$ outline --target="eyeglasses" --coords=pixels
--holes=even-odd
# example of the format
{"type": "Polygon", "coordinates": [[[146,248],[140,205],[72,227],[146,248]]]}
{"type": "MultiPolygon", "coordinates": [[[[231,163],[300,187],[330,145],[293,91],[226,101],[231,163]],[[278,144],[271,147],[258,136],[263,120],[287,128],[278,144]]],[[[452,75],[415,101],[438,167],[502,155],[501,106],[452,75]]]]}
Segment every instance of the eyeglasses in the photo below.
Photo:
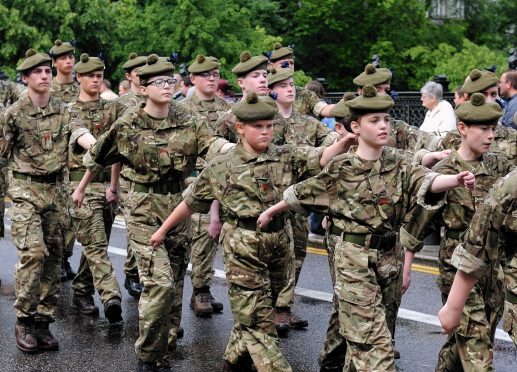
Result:
{"type": "Polygon", "coordinates": [[[207,79],[211,77],[215,79],[219,79],[220,77],[220,73],[218,72],[204,72],[196,74],[196,75],[201,77],[207,79]]]}
{"type": "Polygon", "coordinates": [[[172,78],[170,79],[157,79],[153,81],[148,83],[147,86],[151,85],[155,85],[155,86],[160,88],[164,88],[166,83],[169,87],[174,87],[177,82],[177,80],[172,78]]]}

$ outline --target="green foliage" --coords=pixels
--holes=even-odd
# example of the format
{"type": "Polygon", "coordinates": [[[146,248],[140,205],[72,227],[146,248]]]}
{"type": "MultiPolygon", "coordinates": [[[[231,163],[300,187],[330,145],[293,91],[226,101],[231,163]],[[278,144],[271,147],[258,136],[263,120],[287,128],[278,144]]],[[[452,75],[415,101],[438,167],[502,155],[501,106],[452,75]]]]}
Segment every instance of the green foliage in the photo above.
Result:
{"type": "Polygon", "coordinates": [[[309,82],[313,80],[314,79],[310,76],[306,75],[304,71],[300,70],[296,70],[298,71],[295,71],[294,78],[295,85],[299,87],[303,87],[309,82]]]}

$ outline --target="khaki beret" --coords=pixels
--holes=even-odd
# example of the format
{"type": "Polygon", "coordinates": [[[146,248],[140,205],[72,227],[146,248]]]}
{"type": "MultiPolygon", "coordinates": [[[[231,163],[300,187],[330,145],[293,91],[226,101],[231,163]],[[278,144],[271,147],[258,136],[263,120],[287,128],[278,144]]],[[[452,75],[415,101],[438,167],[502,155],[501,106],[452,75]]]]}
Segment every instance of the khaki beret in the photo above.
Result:
{"type": "Polygon", "coordinates": [[[394,102],[392,98],[388,95],[378,95],[375,86],[371,84],[365,85],[362,90],[362,95],[355,98],[346,102],[345,105],[350,108],[351,114],[364,114],[378,112],[388,112],[390,108],[394,106],[394,102]]]}
{"type": "Polygon", "coordinates": [[[246,51],[240,54],[240,61],[231,71],[239,77],[245,75],[250,72],[256,70],[267,70],[267,64],[268,60],[267,57],[261,55],[253,57],[249,51],[246,51]]]}
{"type": "Polygon", "coordinates": [[[473,69],[466,78],[462,87],[463,91],[468,94],[472,94],[477,92],[481,92],[491,87],[498,85],[499,80],[496,74],[490,71],[485,70],[481,71],[478,69],[473,69]]]}
{"type": "Polygon", "coordinates": [[[270,60],[273,62],[281,59],[285,59],[294,55],[294,51],[292,48],[288,47],[284,47],[279,43],[275,43],[273,47],[273,51],[271,53],[270,60]]]}
{"type": "Polygon", "coordinates": [[[122,68],[128,72],[134,69],[134,68],[142,66],[146,64],[146,57],[144,56],[139,56],[135,53],[133,52],[129,54],[128,59],[123,65],[122,68]]]}
{"type": "Polygon", "coordinates": [[[193,63],[189,66],[188,71],[193,74],[203,73],[204,72],[208,72],[212,70],[220,68],[220,63],[218,59],[214,57],[210,56],[198,55],[193,63]]]}
{"type": "Polygon", "coordinates": [[[139,69],[137,74],[140,79],[141,85],[146,85],[147,80],[155,76],[168,76],[173,77],[175,70],[173,64],[165,60],[161,59],[155,54],[150,54],[146,59],[146,64],[139,69]]]}
{"type": "Polygon", "coordinates": [[[268,81],[268,86],[271,87],[276,83],[285,80],[294,76],[294,70],[289,68],[283,68],[275,69],[277,68],[272,68],[269,73],[267,77],[268,81]]]}
{"type": "Polygon", "coordinates": [[[80,74],[84,74],[89,73],[95,71],[101,71],[105,69],[105,65],[101,59],[97,57],[90,57],[87,53],[83,53],[80,57],[80,61],[74,66],[74,71],[80,74]]]}
{"type": "Polygon", "coordinates": [[[487,102],[484,95],[477,92],[472,94],[469,101],[464,102],[455,109],[455,113],[458,118],[458,120],[468,124],[476,124],[480,125],[487,124],[497,124],[498,120],[504,114],[501,108],[496,102],[487,102]]]}
{"type": "Polygon", "coordinates": [[[263,96],[259,97],[256,93],[252,92],[245,98],[234,105],[233,104],[232,111],[240,121],[249,122],[260,120],[267,120],[272,119],[278,111],[278,108],[274,100],[267,96],[263,96]]]}
{"type": "Polygon", "coordinates": [[[375,85],[390,83],[392,76],[392,74],[390,70],[386,68],[377,68],[371,64],[367,64],[363,72],[355,78],[353,79],[353,83],[358,86],[362,87],[368,84],[375,85]]]}
{"type": "Polygon", "coordinates": [[[355,98],[356,96],[355,94],[351,92],[346,92],[343,97],[331,110],[330,114],[335,117],[341,118],[348,117],[350,114],[350,110],[348,106],[347,107],[346,102],[351,100],[355,98]]]}
{"type": "Polygon", "coordinates": [[[34,49],[27,49],[25,56],[26,58],[17,66],[16,70],[21,72],[26,71],[33,68],[46,63],[51,63],[51,59],[49,55],[45,53],[39,53],[34,49]]]}
{"type": "Polygon", "coordinates": [[[57,39],[54,43],[53,47],[50,50],[50,56],[55,59],[55,58],[68,53],[74,53],[75,50],[73,45],[69,42],[62,42],[61,40],[57,39]]]}

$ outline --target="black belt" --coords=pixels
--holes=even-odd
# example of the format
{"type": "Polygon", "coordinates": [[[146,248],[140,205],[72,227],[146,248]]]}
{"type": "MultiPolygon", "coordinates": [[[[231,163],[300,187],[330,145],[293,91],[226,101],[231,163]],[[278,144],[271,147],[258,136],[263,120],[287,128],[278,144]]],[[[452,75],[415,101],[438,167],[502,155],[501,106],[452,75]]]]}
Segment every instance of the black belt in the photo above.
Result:
{"type": "Polygon", "coordinates": [[[397,234],[392,232],[388,232],[382,235],[378,234],[366,234],[350,233],[346,233],[341,229],[335,225],[331,225],[329,232],[330,234],[342,237],[343,241],[351,242],[352,243],[363,246],[366,246],[367,237],[370,237],[369,245],[368,248],[384,251],[390,250],[394,248],[397,242],[397,234]]]}
{"type": "Polygon", "coordinates": [[[165,181],[148,184],[143,184],[132,182],[132,186],[131,189],[137,192],[149,193],[162,194],[164,195],[169,194],[173,194],[181,192],[185,188],[183,188],[181,183],[176,181],[165,181]]]}
{"type": "Polygon", "coordinates": [[[55,183],[59,181],[63,181],[64,177],[63,178],[63,173],[56,173],[45,175],[33,175],[15,172],[13,172],[13,178],[21,180],[30,180],[31,182],[42,183],[55,183]]]}
{"type": "MultiPolygon", "coordinates": [[[[103,172],[97,174],[92,178],[91,182],[98,183],[103,183],[110,182],[111,178],[111,175],[103,172]]],[[[71,171],[70,174],[70,181],[77,181],[77,182],[81,181],[85,173],[86,172],[78,171],[71,171]]]]}
{"type": "Polygon", "coordinates": [[[465,232],[461,230],[458,230],[446,229],[445,233],[445,237],[449,239],[460,240],[461,235],[465,232]]]}
{"type": "MultiPolygon", "coordinates": [[[[257,218],[245,218],[247,219],[228,220],[229,223],[243,229],[254,231],[257,231],[257,218]]],[[[270,222],[266,228],[260,228],[260,231],[270,233],[278,232],[284,229],[285,223],[283,217],[274,217],[270,222]]]]}

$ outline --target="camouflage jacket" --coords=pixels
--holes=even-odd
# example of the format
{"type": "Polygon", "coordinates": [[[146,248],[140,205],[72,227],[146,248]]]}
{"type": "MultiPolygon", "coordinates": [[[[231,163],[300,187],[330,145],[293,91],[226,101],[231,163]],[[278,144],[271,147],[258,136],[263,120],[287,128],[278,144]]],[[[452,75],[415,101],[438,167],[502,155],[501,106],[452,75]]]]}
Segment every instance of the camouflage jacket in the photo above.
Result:
{"type": "MultiPolygon", "coordinates": [[[[78,99],[74,102],[69,104],[70,110],[74,112],[84,127],[86,127],[95,138],[99,138],[104,133],[109,130],[111,126],[126,110],[126,106],[114,101],[110,101],[100,98],[100,100],[95,101],[83,102],[78,99]]],[[[70,143],[70,150],[68,162],[68,168],[72,171],[76,170],[85,171],[83,163],[83,158],[86,152],[83,148],[77,145],[76,138],[72,137],[70,143]]]]}
{"type": "Polygon", "coordinates": [[[207,120],[211,130],[215,132],[216,128],[215,124],[220,117],[230,109],[230,104],[225,101],[217,96],[215,96],[213,100],[209,101],[202,101],[195,94],[179,102],[184,105],[202,117],[207,120]]]}
{"type": "Polygon", "coordinates": [[[60,99],[66,103],[70,103],[76,100],[79,94],[80,90],[79,84],[77,82],[62,84],[58,83],[55,76],[52,81],[51,87],[50,89],[51,95],[60,99]]]}
{"type": "Polygon", "coordinates": [[[4,80],[0,80],[0,107],[6,108],[8,107],[19,99],[21,94],[24,90],[20,85],[12,82],[4,80]]]}
{"type": "MultiPolygon", "coordinates": [[[[514,165],[517,165],[517,130],[509,127],[498,125],[495,133],[495,137],[490,149],[491,152],[503,154],[514,162],[514,165]]],[[[442,141],[442,147],[445,149],[458,149],[461,142],[461,137],[458,130],[453,130],[446,135],[442,141]]]]}
{"type": "Polygon", "coordinates": [[[484,203],[480,205],[473,217],[463,243],[457,246],[450,262],[458,269],[477,278],[485,278],[494,261],[499,262],[503,254],[503,250],[506,257],[505,276],[505,283],[507,291],[507,301],[517,304],[517,247],[515,243],[517,239],[517,170],[513,170],[510,174],[495,183],[484,203]],[[500,241],[504,244],[499,245],[500,241]]]}
{"type": "Polygon", "coordinates": [[[274,126],[282,128],[284,138],[283,142],[296,145],[303,145],[316,147],[323,146],[329,146],[337,139],[338,135],[327,127],[321,122],[309,116],[299,114],[294,111],[289,118],[284,118],[281,113],[277,113],[274,118],[274,126]]]}
{"type": "Polygon", "coordinates": [[[293,183],[317,173],[321,170],[320,161],[323,148],[302,147],[290,145],[279,146],[271,145],[259,156],[249,154],[239,142],[234,148],[226,153],[217,155],[200,174],[192,186],[192,191],[185,199],[186,203],[196,212],[207,213],[213,200],[219,200],[224,216],[235,219],[257,218],[265,210],[280,201],[284,190],[293,183]]]}
{"type": "Polygon", "coordinates": [[[302,115],[311,115],[317,118],[319,117],[323,108],[328,105],[325,101],[317,97],[317,95],[312,91],[300,87],[296,87],[296,97],[294,105],[294,110],[298,113],[302,115]]]}
{"type": "Polygon", "coordinates": [[[203,156],[207,153],[211,144],[218,149],[227,141],[213,136],[208,127],[207,123],[193,112],[175,102],[171,102],[168,118],[162,119],[155,119],[148,116],[144,110],[144,104],[130,108],[115,122],[107,132],[100,136],[98,140],[84,158],[84,165],[96,174],[102,167],[119,162],[123,163],[122,176],[130,181],[146,184],[170,180],[181,182],[192,173],[198,155],[203,156]]]}
{"type": "Polygon", "coordinates": [[[67,164],[69,139],[72,135],[78,137],[88,131],[63,101],[51,96],[49,104],[43,109],[34,105],[29,97],[22,98],[8,108],[0,118],[0,158],[10,163],[9,168],[20,173],[35,175],[45,175],[63,171],[67,164]]]}
{"type": "Polygon", "coordinates": [[[439,150],[439,145],[441,137],[430,133],[421,131],[414,127],[400,120],[396,120],[390,117],[390,131],[387,145],[396,148],[404,150],[413,153],[421,149],[425,149],[429,151],[435,151],[439,150]]]}
{"type": "Polygon", "coordinates": [[[426,208],[438,208],[443,202],[439,200],[440,195],[426,194],[437,174],[422,166],[412,165],[409,159],[396,149],[384,147],[381,158],[375,161],[364,161],[352,151],[335,157],[319,175],[287,188],[283,198],[291,208],[297,212],[305,214],[309,211],[320,212],[329,216],[332,224],[347,233],[369,234],[373,233],[380,234],[390,231],[398,232],[406,212],[416,200],[426,208]]]}
{"type": "Polygon", "coordinates": [[[145,97],[141,95],[137,95],[132,92],[127,93],[127,94],[120,96],[119,97],[115,99],[115,101],[127,107],[131,107],[139,105],[143,103],[145,103],[145,97]]]}

